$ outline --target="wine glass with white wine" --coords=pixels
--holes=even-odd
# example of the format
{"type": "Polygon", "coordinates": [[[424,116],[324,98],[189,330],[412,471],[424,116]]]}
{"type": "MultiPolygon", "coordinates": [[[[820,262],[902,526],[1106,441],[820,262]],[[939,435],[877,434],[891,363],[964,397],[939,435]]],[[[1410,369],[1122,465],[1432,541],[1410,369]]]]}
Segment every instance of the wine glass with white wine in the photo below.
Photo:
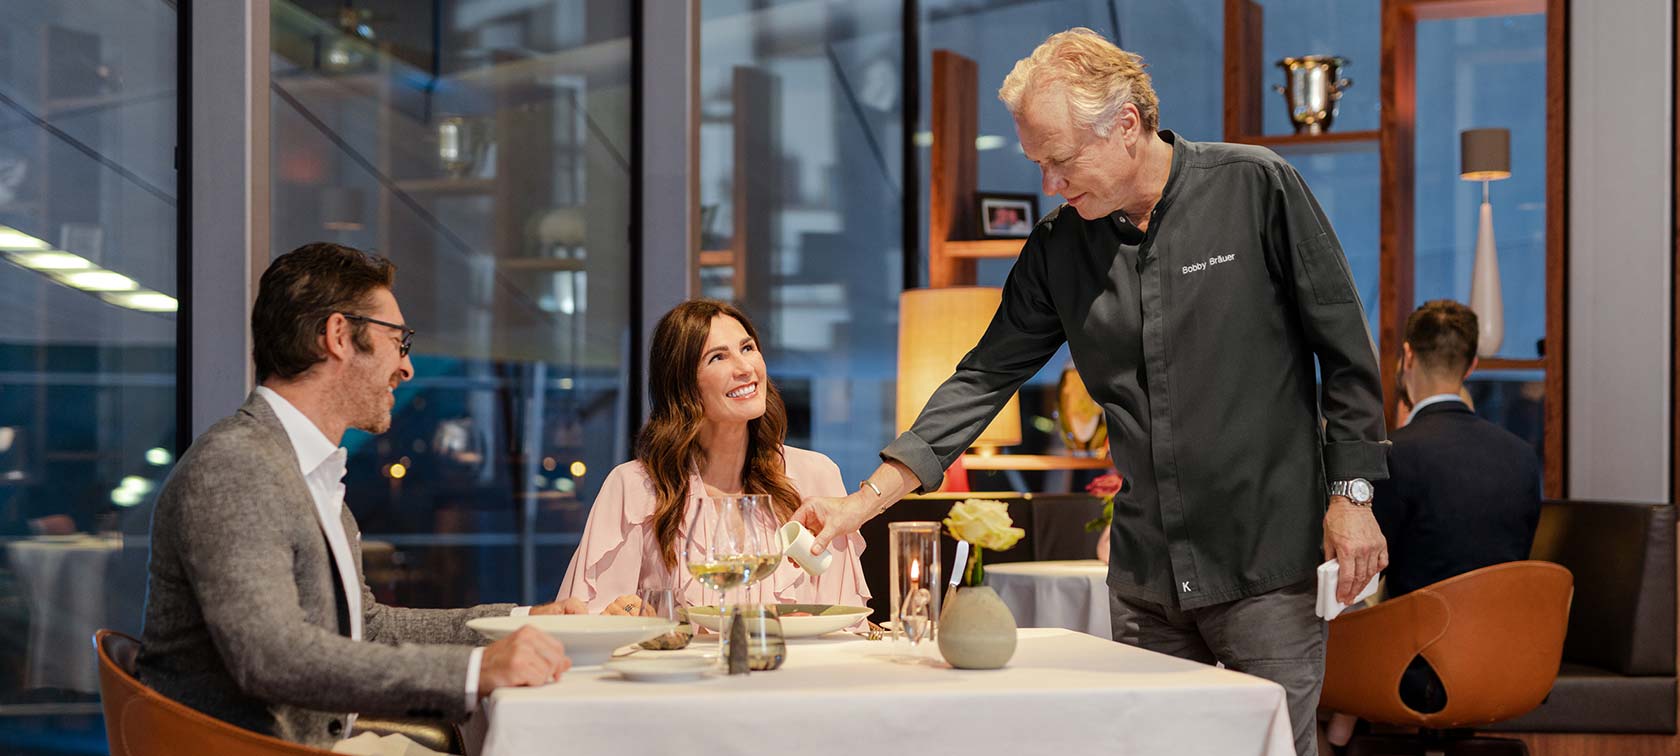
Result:
{"type": "Polygon", "coordinates": [[[683,557],[689,572],[697,581],[718,594],[719,626],[719,662],[727,667],[725,652],[731,614],[727,599],[729,590],[747,584],[760,564],[761,558],[752,517],[753,505],[747,497],[737,496],[698,497],[691,503],[687,533],[684,540],[683,557]]]}

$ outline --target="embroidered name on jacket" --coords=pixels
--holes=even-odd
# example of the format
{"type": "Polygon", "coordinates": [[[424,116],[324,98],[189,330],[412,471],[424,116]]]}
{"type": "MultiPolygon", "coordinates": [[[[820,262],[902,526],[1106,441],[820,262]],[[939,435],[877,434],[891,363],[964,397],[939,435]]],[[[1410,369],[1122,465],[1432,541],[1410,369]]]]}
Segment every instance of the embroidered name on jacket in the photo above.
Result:
{"type": "Polygon", "coordinates": [[[1211,266],[1226,263],[1233,261],[1236,255],[1232,254],[1218,255],[1207,258],[1206,262],[1199,262],[1189,265],[1181,267],[1181,275],[1202,271],[1211,266]]]}

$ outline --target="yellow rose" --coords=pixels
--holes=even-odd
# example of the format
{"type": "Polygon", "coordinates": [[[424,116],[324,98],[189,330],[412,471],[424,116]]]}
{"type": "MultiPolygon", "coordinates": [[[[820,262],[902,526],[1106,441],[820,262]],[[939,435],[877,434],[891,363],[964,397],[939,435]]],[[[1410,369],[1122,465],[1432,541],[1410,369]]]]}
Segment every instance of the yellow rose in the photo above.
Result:
{"type": "Polygon", "coordinates": [[[999,551],[1011,548],[1026,534],[1023,529],[1012,527],[1012,522],[1007,512],[1007,503],[997,500],[968,499],[953,505],[944,523],[953,537],[983,548],[999,551]]]}

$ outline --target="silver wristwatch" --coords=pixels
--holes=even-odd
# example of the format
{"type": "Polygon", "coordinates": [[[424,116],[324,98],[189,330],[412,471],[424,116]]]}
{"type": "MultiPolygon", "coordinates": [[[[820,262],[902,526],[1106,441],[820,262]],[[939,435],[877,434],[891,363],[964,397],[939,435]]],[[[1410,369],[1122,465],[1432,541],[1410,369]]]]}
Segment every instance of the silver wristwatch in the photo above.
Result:
{"type": "Polygon", "coordinates": [[[1328,487],[1329,495],[1346,497],[1354,506],[1369,507],[1373,500],[1374,489],[1370,481],[1362,478],[1334,481],[1330,483],[1328,487]]]}

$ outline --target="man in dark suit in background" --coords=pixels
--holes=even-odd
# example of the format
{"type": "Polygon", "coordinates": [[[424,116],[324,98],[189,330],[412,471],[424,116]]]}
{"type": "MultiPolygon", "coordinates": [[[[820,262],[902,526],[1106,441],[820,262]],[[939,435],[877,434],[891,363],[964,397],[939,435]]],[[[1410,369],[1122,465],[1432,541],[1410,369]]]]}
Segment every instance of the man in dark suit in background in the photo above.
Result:
{"type": "Polygon", "coordinates": [[[1436,582],[1489,565],[1528,559],[1539,517],[1541,472],[1533,447],[1506,430],[1475,415],[1458,394],[1464,381],[1476,366],[1478,317],[1465,305],[1449,300],[1434,300],[1423,305],[1408,318],[1402,361],[1402,384],[1414,403],[1410,421],[1391,434],[1390,479],[1376,482],[1373,508],[1390,548],[1386,595],[1390,599],[1436,582]]]}
{"type": "MultiPolygon", "coordinates": [[[[1478,317],[1466,306],[1448,299],[1426,303],[1408,317],[1401,366],[1401,385],[1414,406],[1407,424],[1391,433],[1390,479],[1375,482],[1373,510],[1390,547],[1385,597],[1389,599],[1481,567],[1529,558],[1541,506],[1541,469],[1533,447],[1510,432],[1475,415],[1459,395],[1464,381],[1477,365],[1478,317]]],[[[1401,698],[1418,711],[1438,711],[1446,704],[1437,678],[1420,657],[1402,679],[1401,698]]]]}

